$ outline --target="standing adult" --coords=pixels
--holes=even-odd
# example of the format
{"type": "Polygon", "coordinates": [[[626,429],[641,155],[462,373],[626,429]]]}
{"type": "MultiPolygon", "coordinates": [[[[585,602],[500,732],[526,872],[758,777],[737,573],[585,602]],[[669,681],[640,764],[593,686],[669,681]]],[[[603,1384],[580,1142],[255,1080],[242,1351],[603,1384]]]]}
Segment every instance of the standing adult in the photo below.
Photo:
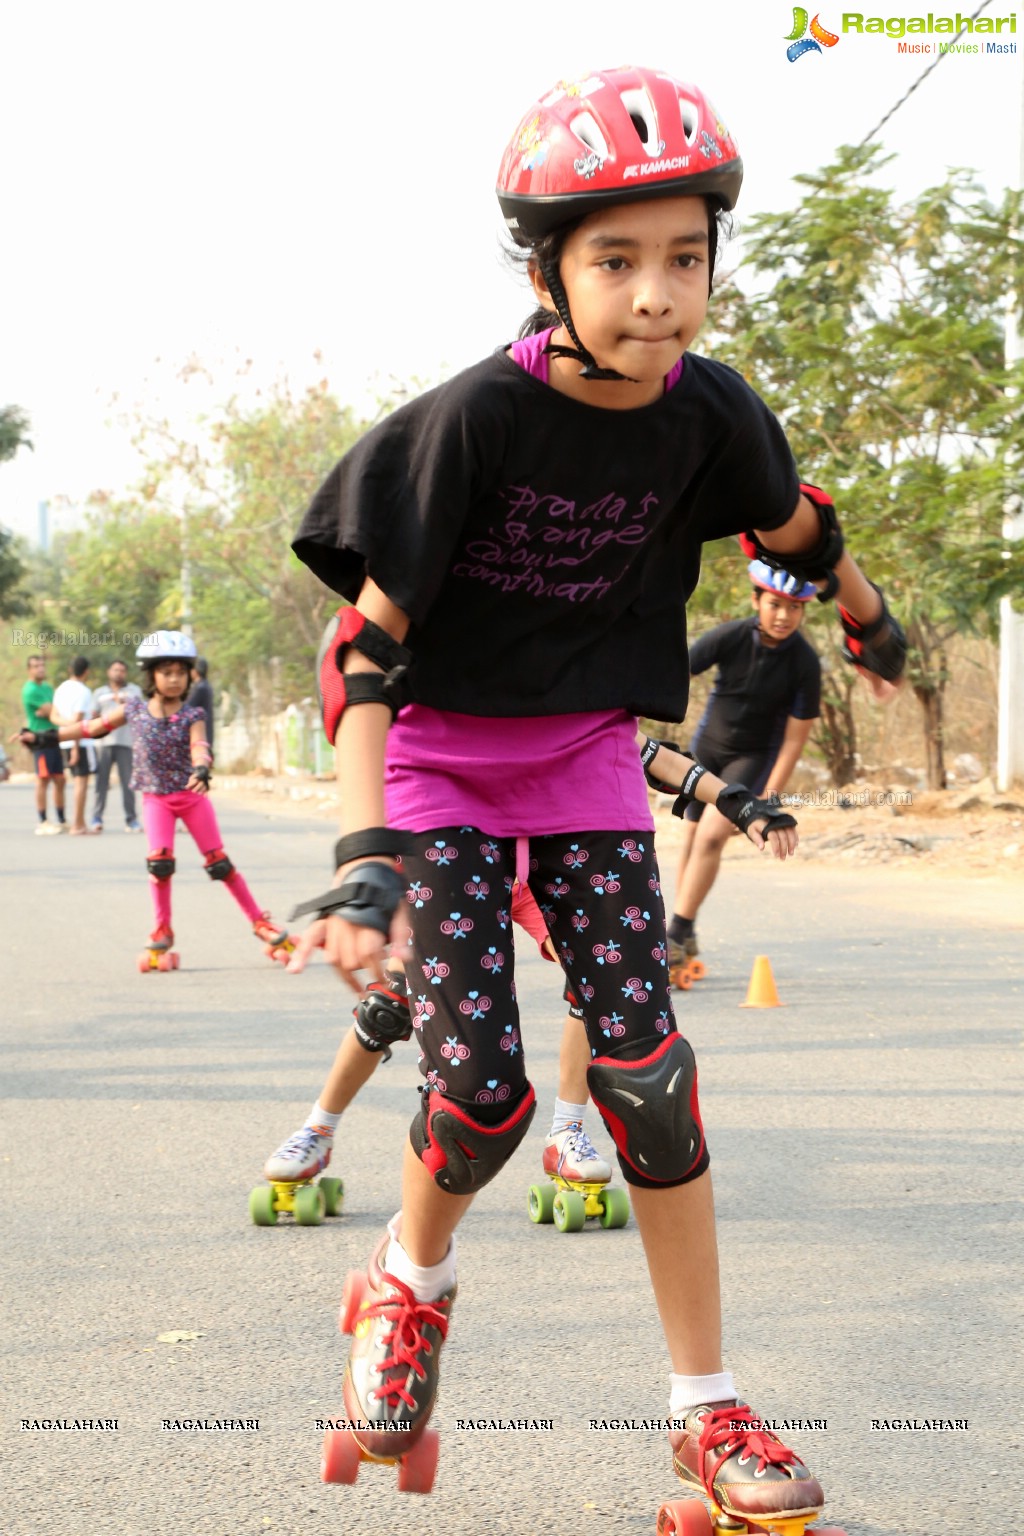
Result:
{"type": "MultiPolygon", "coordinates": [[[[77,656],[70,663],[69,676],[58,687],[53,697],[52,722],[56,726],[72,724],[91,719],[93,712],[93,694],[86,681],[90,668],[89,660],[83,656],[77,656]]],[[[89,775],[95,769],[95,749],[90,741],[63,743],[62,750],[66,756],[66,769],[74,781],[73,816],[71,835],[85,835],[89,830],[85,823],[85,809],[89,775]]]]}
{"type": "MultiPolygon", "coordinates": [[[[102,832],[106,801],[112,768],[116,763],[123,804],[126,832],[141,832],[142,828],[137,818],[134,792],[131,786],[132,766],[131,732],[127,724],[110,732],[97,747],[97,760],[93,810],[90,830],[95,833],[102,832]]],[[[93,715],[102,715],[115,707],[124,705],[129,698],[143,699],[141,688],[127,680],[127,666],[120,660],[111,663],[107,670],[107,682],[93,692],[93,715]]]]}
{"type": "Polygon", "coordinates": [[[212,687],[207,679],[208,665],[206,658],[198,655],[193,664],[194,682],[187,699],[188,705],[202,708],[205,712],[206,732],[207,740],[212,752],[214,743],[214,699],[212,687]]]}
{"type": "MultiPolygon", "coordinates": [[[[35,800],[38,818],[37,835],[55,835],[67,831],[64,806],[65,792],[64,755],[58,745],[37,746],[33,748],[36,777],[35,800]],[[52,824],[47,818],[47,787],[53,785],[55,820],[52,824]]],[[[51,719],[55,690],[45,679],[46,664],[43,656],[31,655],[27,663],[28,677],[22,688],[22,703],[26,728],[41,736],[51,729],[51,719]]]]}

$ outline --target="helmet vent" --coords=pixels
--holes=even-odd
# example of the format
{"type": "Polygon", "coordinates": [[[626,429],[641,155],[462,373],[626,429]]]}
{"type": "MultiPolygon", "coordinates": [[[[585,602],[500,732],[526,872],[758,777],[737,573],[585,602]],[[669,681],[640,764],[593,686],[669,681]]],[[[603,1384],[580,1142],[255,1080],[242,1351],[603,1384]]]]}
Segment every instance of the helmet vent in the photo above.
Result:
{"type": "Polygon", "coordinates": [[[604,136],[594,117],[589,113],[582,113],[573,119],[571,126],[572,131],[584,146],[598,156],[602,161],[609,158],[609,149],[604,136]]]}
{"type": "Polygon", "coordinates": [[[688,144],[693,144],[697,136],[698,122],[698,113],[694,104],[680,97],[680,111],[684,135],[688,144]]]}
{"type": "Polygon", "coordinates": [[[653,106],[645,90],[641,89],[632,89],[620,92],[622,103],[647,154],[653,156],[659,155],[663,148],[657,125],[656,117],[653,106]]]}

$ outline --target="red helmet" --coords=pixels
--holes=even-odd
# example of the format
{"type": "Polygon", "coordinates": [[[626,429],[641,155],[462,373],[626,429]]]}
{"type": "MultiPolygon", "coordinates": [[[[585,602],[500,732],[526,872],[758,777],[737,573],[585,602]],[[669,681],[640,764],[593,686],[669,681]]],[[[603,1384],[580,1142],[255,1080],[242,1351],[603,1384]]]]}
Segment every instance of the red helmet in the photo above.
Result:
{"type": "Polygon", "coordinates": [[[742,180],[742,163],[734,141],[702,91],[661,72],[636,66],[596,72],[577,82],[560,82],[527,112],[505,152],[498,175],[497,196],[510,233],[519,244],[529,244],[564,223],[608,205],[662,196],[696,195],[714,198],[725,210],[734,207],[742,180]]]}

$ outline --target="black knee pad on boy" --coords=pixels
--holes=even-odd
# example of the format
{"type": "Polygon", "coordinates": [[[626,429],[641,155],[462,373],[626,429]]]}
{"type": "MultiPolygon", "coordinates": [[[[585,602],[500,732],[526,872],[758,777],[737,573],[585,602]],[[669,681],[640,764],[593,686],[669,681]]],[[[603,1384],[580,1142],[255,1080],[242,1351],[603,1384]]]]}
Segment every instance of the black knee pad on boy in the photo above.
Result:
{"type": "Polygon", "coordinates": [[[176,858],[163,854],[147,857],[147,869],[150,875],[157,881],[167,881],[173,876],[176,866],[176,858]]]}
{"type": "Polygon", "coordinates": [[[531,1084],[527,1083],[514,1107],[509,1112],[504,1104],[487,1106],[484,1113],[501,1111],[501,1119],[485,1123],[478,1118],[481,1107],[442,1094],[434,1088],[421,1089],[421,1107],[410,1128],[412,1146],[440,1188],[451,1194],[467,1195],[474,1193],[496,1176],[525,1136],[536,1108],[536,1098],[531,1084]]]}
{"type": "Polygon", "coordinates": [[[405,980],[385,973],[386,979],[383,983],[371,982],[367,988],[366,993],[354,1010],[356,1036],[361,1046],[370,1053],[382,1053],[385,1062],[391,1058],[391,1045],[408,1040],[412,1033],[412,1021],[405,980]]]}
{"type": "Polygon", "coordinates": [[[709,1163],[698,1103],[696,1062],[691,1047],[682,1036],[676,1033],[636,1042],[593,1060],[587,1070],[589,1091],[616,1146],[623,1175],[628,1183],[649,1187],[666,1187],[687,1182],[702,1173],[709,1163]]]}

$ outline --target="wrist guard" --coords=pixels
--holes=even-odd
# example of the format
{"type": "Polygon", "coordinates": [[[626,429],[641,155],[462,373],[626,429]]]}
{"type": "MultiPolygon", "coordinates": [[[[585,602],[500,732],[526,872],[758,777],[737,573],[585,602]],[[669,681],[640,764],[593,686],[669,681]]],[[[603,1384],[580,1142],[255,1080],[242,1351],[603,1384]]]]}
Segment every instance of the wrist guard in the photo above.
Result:
{"type": "Polygon", "coordinates": [[[904,671],[908,646],[903,628],[889,611],[882,592],[874,583],[870,583],[882,601],[882,612],[875,620],[866,625],[859,624],[841,605],[837,605],[845,637],[842,652],[845,660],[888,681],[895,682],[904,671]]]}
{"type": "Polygon", "coordinates": [[[399,683],[412,658],[411,653],[397,642],[382,628],[367,618],[355,607],[347,606],[338,609],[329,622],[322,638],[316,662],[318,696],[324,728],[328,740],[333,746],[342,714],[349,705],[365,703],[384,703],[390,708],[393,720],[403,701],[399,683]],[[384,671],[343,673],[345,656],[351,646],[384,671]]]}
{"type": "Polygon", "coordinates": [[[34,732],[24,727],[19,733],[19,738],[22,744],[30,747],[47,748],[60,745],[59,736],[57,729],[51,729],[41,732],[34,732]]]}
{"type": "Polygon", "coordinates": [[[376,929],[386,936],[390,930],[392,918],[406,890],[406,881],[390,866],[378,863],[367,863],[355,866],[340,886],[297,906],[290,915],[289,921],[312,913],[319,918],[338,916],[353,924],[376,929]]]}
{"type": "Polygon", "coordinates": [[[770,831],[797,827],[797,822],[792,815],[780,809],[775,796],[765,799],[757,798],[744,784],[727,785],[720,791],[715,803],[716,809],[745,834],[753,821],[763,819],[768,822],[763,835],[767,836],[770,831]]]}
{"type": "Polygon", "coordinates": [[[410,834],[389,827],[365,829],[344,835],[335,842],[334,859],[336,869],[354,861],[372,856],[400,857],[412,851],[413,840],[410,834]]]}
{"type": "Polygon", "coordinates": [[[805,582],[826,581],[826,588],[817,594],[819,602],[830,600],[839,588],[834,568],[843,554],[845,544],[832,499],[817,487],[801,482],[800,491],[818,511],[821,527],[819,543],[807,552],[791,552],[781,555],[766,548],[752,530],[739,535],[740,545],[749,559],[759,559],[772,568],[785,571],[805,582]]]}
{"type": "Polygon", "coordinates": [[[209,788],[211,777],[211,767],[206,763],[197,765],[193,764],[192,769],[192,777],[202,784],[207,788],[209,788]]]}

